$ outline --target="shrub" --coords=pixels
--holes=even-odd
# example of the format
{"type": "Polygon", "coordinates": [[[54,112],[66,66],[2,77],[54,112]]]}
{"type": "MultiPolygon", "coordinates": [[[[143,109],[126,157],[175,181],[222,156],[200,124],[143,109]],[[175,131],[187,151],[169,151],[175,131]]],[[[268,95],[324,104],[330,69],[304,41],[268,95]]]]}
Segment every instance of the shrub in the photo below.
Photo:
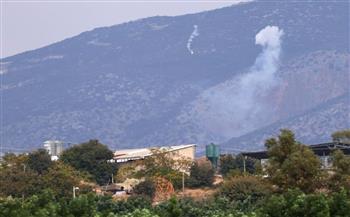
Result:
{"type": "Polygon", "coordinates": [[[260,172],[261,168],[260,167],[260,163],[258,160],[248,157],[244,157],[243,155],[239,155],[235,156],[230,154],[227,154],[220,157],[220,171],[223,176],[230,176],[233,170],[235,174],[236,173],[241,174],[244,172],[244,160],[245,162],[245,168],[247,173],[254,174],[260,172]]]}
{"type": "Polygon", "coordinates": [[[150,179],[146,179],[146,180],[142,182],[135,186],[133,190],[135,194],[149,196],[147,197],[153,198],[155,194],[156,189],[155,186],[154,182],[150,179]]]}
{"type": "Polygon", "coordinates": [[[274,195],[267,200],[264,204],[261,209],[261,215],[268,217],[293,217],[297,216],[310,217],[330,217],[330,210],[327,199],[324,194],[305,194],[299,190],[289,190],[288,192],[282,195],[274,195]]]}
{"type": "Polygon", "coordinates": [[[340,217],[344,216],[349,215],[350,211],[350,197],[349,197],[344,189],[342,189],[338,192],[334,193],[333,194],[330,200],[329,199],[330,215],[333,217],[340,217]]]}
{"type": "Polygon", "coordinates": [[[172,184],[174,188],[175,189],[177,190],[182,188],[182,185],[183,173],[178,171],[172,170],[174,171],[169,172],[168,174],[164,175],[164,178],[170,181],[172,184]]]}
{"type": "Polygon", "coordinates": [[[259,178],[252,176],[242,176],[240,177],[232,177],[224,182],[219,191],[219,195],[227,198],[238,206],[239,209],[244,210],[256,205],[258,201],[259,201],[269,195],[272,191],[272,187],[259,178]]]}
{"type": "Polygon", "coordinates": [[[196,162],[191,166],[190,172],[190,176],[187,182],[188,186],[193,187],[207,187],[212,186],[212,185],[214,178],[214,172],[215,172],[210,162],[208,161],[206,161],[200,164],[196,162]]]}
{"type": "Polygon", "coordinates": [[[42,174],[46,171],[52,166],[53,162],[51,161],[51,157],[47,151],[48,150],[42,149],[38,149],[37,151],[31,152],[28,156],[27,165],[28,163],[29,168],[30,168],[40,174],[42,174]]]}

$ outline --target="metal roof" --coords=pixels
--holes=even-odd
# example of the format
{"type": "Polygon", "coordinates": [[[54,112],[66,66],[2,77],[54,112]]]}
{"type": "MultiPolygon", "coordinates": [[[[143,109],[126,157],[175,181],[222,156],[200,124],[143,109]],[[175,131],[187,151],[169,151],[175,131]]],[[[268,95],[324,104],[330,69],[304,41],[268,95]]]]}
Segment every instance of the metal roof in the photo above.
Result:
{"type": "Polygon", "coordinates": [[[170,152],[179,150],[187,148],[197,146],[194,144],[187,144],[185,145],[170,146],[156,147],[145,148],[135,149],[126,149],[118,150],[114,152],[114,160],[117,160],[117,162],[129,161],[130,160],[144,159],[144,158],[152,155],[153,154],[152,150],[159,150],[167,152],[170,152]]]}
{"type": "MultiPolygon", "coordinates": [[[[308,146],[316,155],[321,156],[327,156],[331,154],[332,152],[333,151],[337,149],[342,150],[346,155],[350,155],[350,144],[345,143],[333,142],[329,142],[327,143],[323,143],[319,144],[309,145],[308,146]]],[[[268,157],[267,151],[265,150],[266,151],[246,152],[242,152],[242,155],[258,159],[267,159],[268,157]]]]}

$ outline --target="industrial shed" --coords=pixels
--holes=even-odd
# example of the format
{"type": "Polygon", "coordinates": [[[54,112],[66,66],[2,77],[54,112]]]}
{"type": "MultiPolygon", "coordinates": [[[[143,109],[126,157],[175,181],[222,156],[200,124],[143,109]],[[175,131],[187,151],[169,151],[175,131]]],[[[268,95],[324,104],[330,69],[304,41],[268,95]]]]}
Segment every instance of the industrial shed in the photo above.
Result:
{"type": "Polygon", "coordinates": [[[153,155],[154,151],[154,150],[163,151],[167,153],[172,153],[174,158],[186,158],[190,160],[194,160],[195,156],[196,146],[195,144],[187,144],[183,145],[171,146],[155,147],[136,149],[124,149],[115,151],[113,159],[118,163],[123,163],[138,160],[144,159],[148,157],[153,155]]]}
{"type": "MultiPolygon", "coordinates": [[[[333,151],[337,149],[342,150],[345,155],[350,155],[350,144],[346,143],[334,142],[327,142],[329,143],[324,143],[311,145],[307,146],[320,158],[323,168],[329,168],[331,165],[331,161],[330,156],[332,152],[333,151]]],[[[245,156],[250,157],[261,160],[263,162],[261,163],[266,162],[267,158],[268,160],[268,155],[267,151],[259,151],[255,152],[243,152],[242,155],[245,156]]]]}

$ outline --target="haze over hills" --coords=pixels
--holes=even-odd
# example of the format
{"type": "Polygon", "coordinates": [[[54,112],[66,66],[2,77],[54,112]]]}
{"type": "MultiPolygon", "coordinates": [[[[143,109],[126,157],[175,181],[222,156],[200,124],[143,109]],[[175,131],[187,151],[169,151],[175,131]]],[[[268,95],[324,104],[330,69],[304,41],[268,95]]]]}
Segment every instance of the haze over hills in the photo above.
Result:
{"type": "Polygon", "coordinates": [[[1,60],[3,112],[2,144],[7,147],[30,148],[39,147],[44,140],[53,139],[76,143],[96,137],[112,148],[137,147],[185,143],[207,144],[211,142],[222,143],[224,150],[246,149],[251,150],[261,148],[264,139],[275,134],[282,126],[295,130],[297,136],[302,142],[309,143],[328,141],[333,131],[350,127],[349,62],[349,2],[290,3],[276,2],[250,2],[216,10],[175,17],[153,17],[109,27],[99,28],[42,48],[13,56],[1,60]],[[278,45],[260,41],[258,35],[266,28],[276,28],[262,37],[269,40],[279,32],[278,45]]]}

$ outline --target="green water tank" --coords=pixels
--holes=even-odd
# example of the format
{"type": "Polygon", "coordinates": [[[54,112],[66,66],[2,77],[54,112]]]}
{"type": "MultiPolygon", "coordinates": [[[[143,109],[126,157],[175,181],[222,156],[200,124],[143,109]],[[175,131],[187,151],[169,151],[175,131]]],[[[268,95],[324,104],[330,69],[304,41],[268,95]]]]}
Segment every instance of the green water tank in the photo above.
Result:
{"type": "Polygon", "coordinates": [[[214,167],[216,170],[218,166],[218,162],[220,154],[219,146],[212,143],[208,145],[206,145],[206,155],[207,159],[211,162],[213,167],[214,167]]]}
{"type": "Polygon", "coordinates": [[[212,143],[208,145],[206,145],[206,157],[209,158],[218,158],[220,154],[219,146],[212,143]]]}

